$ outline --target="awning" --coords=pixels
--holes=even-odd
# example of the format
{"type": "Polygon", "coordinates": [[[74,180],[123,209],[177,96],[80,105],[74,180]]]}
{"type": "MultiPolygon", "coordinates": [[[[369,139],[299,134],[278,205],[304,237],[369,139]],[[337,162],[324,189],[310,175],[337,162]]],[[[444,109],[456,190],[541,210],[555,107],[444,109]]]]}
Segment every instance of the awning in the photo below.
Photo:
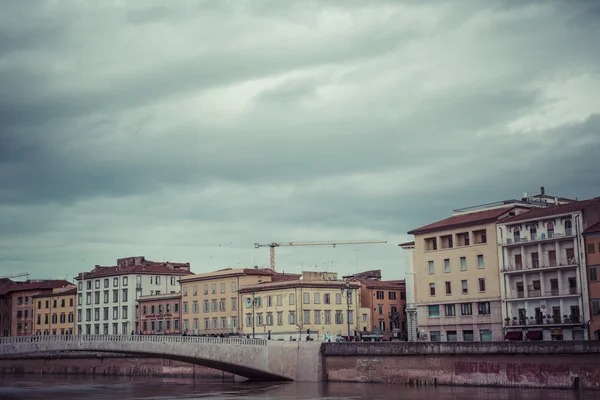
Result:
{"type": "Polygon", "coordinates": [[[538,340],[542,339],[542,330],[535,330],[531,331],[528,331],[526,335],[527,339],[534,340],[538,340]]]}
{"type": "Polygon", "coordinates": [[[510,332],[506,332],[505,337],[506,340],[522,340],[522,331],[508,331],[510,332]]]}

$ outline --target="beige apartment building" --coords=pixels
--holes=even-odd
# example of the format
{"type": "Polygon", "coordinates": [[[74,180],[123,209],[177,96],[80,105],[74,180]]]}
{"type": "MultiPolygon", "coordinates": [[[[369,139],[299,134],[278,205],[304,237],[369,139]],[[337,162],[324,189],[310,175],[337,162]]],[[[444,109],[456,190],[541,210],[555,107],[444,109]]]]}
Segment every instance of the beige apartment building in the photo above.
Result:
{"type": "Polygon", "coordinates": [[[57,288],[53,290],[53,293],[36,295],[32,297],[35,315],[33,327],[33,332],[37,335],[74,335],[76,324],[76,317],[75,319],[77,288],[74,284],[63,288],[57,288]]]}
{"type": "Polygon", "coordinates": [[[299,275],[278,273],[269,269],[253,268],[247,268],[235,269],[229,268],[208,273],[192,275],[180,278],[181,290],[181,308],[182,330],[188,334],[231,334],[240,333],[240,324],[242,313],[238,291],[240,287],[245,286],[276,281],[282,281],[299,278],[299,275]]]}
{"type": "Polygon", "coordinates": [[[528,207],[500,203],[490,208],[461,211],[457,211],[449,218],[409,231],[415,236],[414,254],[415,305],[417,310],[418,340],[435,341],[488,341],[503,340],[500,283],[498,261],[498,245],[496,229],[496,222],[529,210],[528,207]]]}
{"type": "Polygon", "coordinates": [[[273,340],[306,340],[307,335],[314,340],[325,340],[330,337],[340,336],[354,335],[368,325],[369,309],[360,309],[360,286],[359,282],[339,281],[336,273],[302,272],[302,279],[274,282],[264,282],[240,287],[239,292],[243,307],[242,333],[246,335],[273,340]]]}

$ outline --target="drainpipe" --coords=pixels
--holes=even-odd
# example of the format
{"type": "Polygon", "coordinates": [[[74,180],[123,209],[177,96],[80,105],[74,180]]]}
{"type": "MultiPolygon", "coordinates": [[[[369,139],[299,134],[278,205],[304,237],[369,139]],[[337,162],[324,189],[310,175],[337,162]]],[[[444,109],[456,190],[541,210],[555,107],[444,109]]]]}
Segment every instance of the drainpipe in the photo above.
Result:
{"type": "MultiPolygon", "coordinates": [[[[501,302],[503,296],[506,300],[506,276],[502,273],[501,272],[503,287],[504,285],[504,291],[503,295],[501,292],[501,302]]],[[[502,266],[499,268],[503,268],[504,264],[504,251],[502,246],[500,246],[501,256],[501,260],[502,266]]],[[[506,315],[506,318],[510,318],[508,316],[509,313],[508,310],[508,304],[505,300],[504,302],[504,306],[506,315]]],[[[500,226],[498,228],[500,232],[500,243],[503,243],[503,230],[500,226]]],[[[506,326],[503,330],[504,331],[506,330],[506,326]]]]}
{"type": "Polygon", "coordinates": [[[581,291],[580,295],[582,307],[580,318],[585,322],[586,318],[586,313],[584,313],[585,308],[585,304],[583,302],[585,298],[583,295],[583,290],[584,288],[582,275],[587,272],[586,268],[587,266],[585,262],[585,255],[582,256],[581,252],[580,241],[580,234],[579,223],[580,223],[579,219],[580,215],[579,214],[575,216],[576,243],[577,255],[580,261],[579,270],[579,275],[578,273],[579,280],[579,284],[581,291]],[[583,263],[583,273],[581,272],[582,268],[581,267],[583,263]]]}

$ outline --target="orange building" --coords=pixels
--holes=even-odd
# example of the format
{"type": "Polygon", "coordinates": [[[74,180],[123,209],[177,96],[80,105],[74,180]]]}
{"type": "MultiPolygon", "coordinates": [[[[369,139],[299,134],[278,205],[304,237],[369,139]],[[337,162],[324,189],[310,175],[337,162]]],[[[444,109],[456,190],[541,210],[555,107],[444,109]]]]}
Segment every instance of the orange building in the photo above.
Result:
{"type": "Polygon", "coordinates": [[[63,288],[54,289],[52,293],[33,296],[34,305],[36,314],[34,321],[33,332],[37,335],[73,335],[75,331],[76,321],[76,317],[75,319],[77,288],[74,284],[63,288]]]}
{"type": "Polygon", "coordinates": [[[589,338],[595,340],[600,340],[600,252],[600,222],[589,227],[583,231],[585,242],[586,263],[588,270],[588,276],[590,309],[591,319],[589,325],[589,338]]]}
{"type": "Polygon", "coordinates": [[[381,280],[381,270],[372,270],[345,277],[343,278],[347,280],[359,282],[361,286],[360,291],[360,302],[361,307],[369,310],[369,313],[363,312],[359,319],[360,327],[362,331],[369,331],[377,330],[381,331],[384,339],[395,338],[407,338],[406,289],[404,280],[384,281],[381,280]]]}
{"type": "Polygon", "coordinates": [[[139,334],[158,334],[162,335],[182,333],[181,328],[181,317],[180,313],[181,301],[181,293],[175,293],[171,294],[165,294],[142,296],[137,299],[138,307],[139,334]]]}
{"type": "Polygon", "coordinates": [[[54,289],[67,287],[71,285],[68,281],[62,280],[46,280],[32,281],[28,280],[24,282],[14,282],[6,283],[0,287],[0,303],[3,304],[1,309],[3,321],[9,320],[2,323],[2,335],[7,336],[24,336],[34,334],[34,317],[35,313],[33,296],[44,294],[52,294],[54,289]],[[10,328],[6,328],[9,324],[10,328]]]}

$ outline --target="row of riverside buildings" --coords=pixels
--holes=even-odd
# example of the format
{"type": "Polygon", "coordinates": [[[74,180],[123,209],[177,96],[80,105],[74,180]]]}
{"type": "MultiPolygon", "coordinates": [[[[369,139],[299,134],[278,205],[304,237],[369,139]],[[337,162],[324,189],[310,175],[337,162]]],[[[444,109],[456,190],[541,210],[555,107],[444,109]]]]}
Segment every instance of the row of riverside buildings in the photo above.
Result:
{"type": "Polygon", "coordinates": [[[79,273],[74,284],[61,280],[47,280],[16,282],[6,279],[0,281],[0,336],[87,334],[222,335],[242,334],[260,338],[306,340],[307,335],[313,340],[323,340],[338,336],[347,336],[374,339],[407,338],[405,286],[404,281],[383,281],[380,270],[373,270],[338,278],[337,273],[325,272],[280,273],[270,269],[256,268],[225,269],[197,275],[191,272],[189,263],[153,262],[141,256],[118,259],[116,266],[98,266],[88,272],[79,273]]]}
{"type": "Polygon", "coordinates": [[[600,339],[600,198],[577,200],[548,196],[542,186],[540,193],[534,196],[525,195],[521,200],[508,200],[454,211],[450,217],[409,231],[414,237],[414,241],[400,244],[406,256],[407,313],[408,341],[488,341],[511,340],[573,340],[600,339]]]}

